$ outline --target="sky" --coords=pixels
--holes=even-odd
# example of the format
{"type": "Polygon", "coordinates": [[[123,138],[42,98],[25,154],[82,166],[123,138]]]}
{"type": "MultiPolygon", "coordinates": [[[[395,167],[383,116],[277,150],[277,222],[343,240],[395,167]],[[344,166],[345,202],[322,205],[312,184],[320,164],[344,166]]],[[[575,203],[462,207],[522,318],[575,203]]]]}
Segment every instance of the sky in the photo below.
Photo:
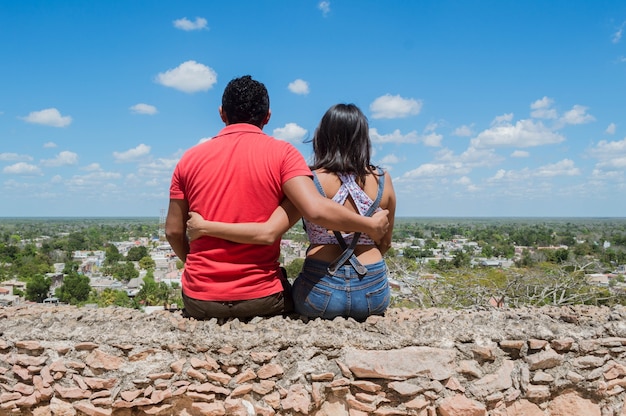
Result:
{"type": "Polygon", "coordinates": [[[397,217],[626,217],[626,3],[622,0],[483,1],[421,0],[276,0],[232,1],[92,0],[0,0],[0,217],[161,217],[168,207],[171,173],[184,151],[218,133],[223,126],[218,113],[223,89],[231,79],[248,74],[267,85],[273,117],[263,131],[291,143],[310,161],[312,134],[325,111],[335,103],[355,103],[368,117],[374,163],[389,171],[397,194],[397,217]]]}

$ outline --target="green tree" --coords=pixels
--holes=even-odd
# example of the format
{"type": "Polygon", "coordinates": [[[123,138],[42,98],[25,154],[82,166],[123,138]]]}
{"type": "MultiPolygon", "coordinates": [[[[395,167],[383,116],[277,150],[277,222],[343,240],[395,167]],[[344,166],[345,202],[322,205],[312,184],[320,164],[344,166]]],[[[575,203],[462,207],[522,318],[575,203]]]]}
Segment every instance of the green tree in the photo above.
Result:
{"type": "Polygon", "coordinates": [[[104,264],[105,266],[115,264],[122,260],[123,260],[123,256],[119,253],[119,251],[115,245],[114,244],[110,244],[106,247],[105,252],[105,259],[104,264]]]}
{"type": "Polygon", "coordinates": [[[30,278],[27,282],[26,287],[26,292],[25,296],[28,300],[40,303],[48,297],[49,289],[50,291],[51,282],[50,278],[44,276],[40,274],[36,274],[30,278]]]}
{"type": "Polygon", "coordinates": [[[287,277],[292,280],[296,278],[302,269],[304,263],[304,259],[302,258],[295,258],[295,259],[290,262],[290,263],[285,265],[285,269],[287,273],[287,277]]]}
{"type": "Polygon", "coordinates": [[[66,262],[64,268],[63,273],[66,274],[74,274],[78,273],[78,268],[79,270],[80,265],[78,262],[72,261],[70,262],[66,262]]]}
{"type": "Polygon", "coordinates": [[[91,291],[90,280],[87,276],[76,273],[72,273],[66,276],[65,275],[62,286],[56,289],[55,294],[59,299],[60,301],[71,304],[78,304],[87,300],[91,291]]]}
{"type": "Polygon", "coordinates": [[[493,257],[494,251],[493,247],[490,245],[483,242],[481,245],[482,245],[482,256],[489,258],[493,257]]]}
{"type": "MultiPolygon", "coordinates": [[[[123,307],[132,307],[133,303],[125,291],[106,288],[101,293],[97,294],[90,299],[94,302],[98,304],[98,306],[103,307],[111,306],[113,305],[123,307]]],[[[92,292],[93,294],[97,292],[92,292]]]]}
{"type": "Polygon", "coordinates": [[[71,232],[67,238],[67,244],[66,248],[67,252],[72,253],[79,250],[85,250],[89,249],[87,242],[86,235],[82,232],[71,232]]]}
{"type": "Polygon", "coordinates": [[[143,284],[135,298],[146,306],[154,306],[168,303],[169,297],[169,286],[164,282],[157,283],[154,279],[153,275],[150,270],[143,279],[143,284]]]}
{"type": "Polygon", "coordinates": [[[420,249],[411,247],[405,247],[403,250],[403,256],[407,258],[408,259],[415,259],[420,256],[420,249]]]}
{"type": "Polygon", "coordinates": [[[53,271],[51,260],[37,251],[37,247],[33,244],[29,244],[19,251],[15,260],[12,266],[15,274],[21,279],[25,281],[36,275],[40,274],[45,275],[45,274],[53,271]]]}
{"type": "Polygon", "coordinates": [[[469,254],[462,250],[455,250],[454,253],[452,261],[451,261],[454,266],[454,267],[458,268],[469,267],[471,260],[471,258],[469,254]]]}
{"type": "Polygon", "coordinates": [[[149,255],[144,257],[143,257],[139,260],[139,264],[140,268],[146,270],[151,269],[155,269],[156,265],[155,261],[149,255]]]}
{"type": "Polygon", "coordinates": [[[138,261],[145,257],[149,257],[149,255],[147,247],[143,246],[135,246],[130,248],[125,258],[129,261],[138,261]]]}
{"type": "Polygon", "coordinates": [[[527,267],[531,267],[537,263],[533,258],[531,253],[528,249],[524,249],[522,252],[522,257],[518,260],[515,262],[516,266],[522,268],[527,267]]]}
{"type": "Polygon", "coordinates": [[[105,275],[112,276],[118,280],[127,282],[131,279],[139,276],[139,271],[137,270],[132,262],[119,262],[112,265],[107,266],[103,268],[103,272],[105,275]]]}
{"type": "Polygon", "coordinates": [[[18,245],[13,245],[2,243],[0,243],[0,261],[10,263],[15,262],[18,256],[19,250],[18,245]]]}
{"type": "Polygon", "coordinates": [[[450,270],[454,268],[454,264],[450,261],[444,258],[443,258],[438,261],[434,261],[434,260],[429,261],[429,266],[431,269],[443,272],[444,271],[450,270]]]}
{"type": "Polygon", "coordinates": [[[547,260],[552,263],[561,264],[567,261],[569,257],[569,250],[564,248],[553,250],[544,250],[547,260]]]}

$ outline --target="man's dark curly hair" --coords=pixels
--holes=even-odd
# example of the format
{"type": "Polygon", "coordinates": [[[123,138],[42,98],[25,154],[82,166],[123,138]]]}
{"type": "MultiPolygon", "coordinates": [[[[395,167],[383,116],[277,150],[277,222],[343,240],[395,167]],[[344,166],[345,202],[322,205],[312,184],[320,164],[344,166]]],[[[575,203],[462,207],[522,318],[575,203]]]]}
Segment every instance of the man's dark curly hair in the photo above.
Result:
{"type": "Polygon", "coordinates": [[[247,123],[255,125],[261,129],[269,111],[269,97],[268,92],[264,84],[255,80],[249,75],[230,80],[223,93],[222,100],[222,110],[226,115],[229,124],[242,123],[247,123]]]}

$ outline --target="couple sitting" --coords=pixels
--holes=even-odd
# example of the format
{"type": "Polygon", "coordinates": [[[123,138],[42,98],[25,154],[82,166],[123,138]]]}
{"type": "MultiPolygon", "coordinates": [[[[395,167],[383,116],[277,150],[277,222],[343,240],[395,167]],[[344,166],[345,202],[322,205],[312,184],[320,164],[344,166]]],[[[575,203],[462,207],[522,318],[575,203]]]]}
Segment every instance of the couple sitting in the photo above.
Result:
{"type": "Polygon", "coordinates": [[[166,236],[176,254],[186,264],[181,281],[186,314],[197,319],[266,316],[296,312],[305,316],[331,319],[340,316],[364,320],[368,315],[384,313],[391,299],[386,266],[382,256],[390,248],[395,208],[395,196],[390,175],[371,165],[368,119],[353,104],[339,104],[330,108],[323,117],[313,137],[314,162],[310,168],[295,147],[262,133],[262,129],[270,120],[269,97],[264,85],[248,76],[231,80],[225,89],[219,111],[226,126],[212,139],[188,150],[175,168],[170,189],[170,203],[166,223],[166,236]],[[310,243],[303,268],[291,287],[279,266],[280,237],[302,217],[310,243]]]}

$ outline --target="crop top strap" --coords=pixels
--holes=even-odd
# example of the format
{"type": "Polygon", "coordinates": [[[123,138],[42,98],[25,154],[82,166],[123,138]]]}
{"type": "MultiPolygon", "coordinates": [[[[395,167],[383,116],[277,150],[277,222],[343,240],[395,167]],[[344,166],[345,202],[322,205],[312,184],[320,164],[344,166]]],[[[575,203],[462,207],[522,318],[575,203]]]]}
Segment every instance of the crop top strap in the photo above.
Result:
{"type": "Polygon", "coordinates": [[[312,170],[313,178],[313,180],[315,184],[317,189],[320,193],[322,196],[326,197],[326,195],[315,171],[316,170],[312,170]]]}
{"type": "Polygon", "coordinates": [[[382,199],[384,189],[385,179],[385,174],[382,169],[378,168],[377,171],[379,175],[378,186],[378,190],[376,198],[371,205],[365,215],[366,216],[371,216],[374,212],[379,206],[382,199]]]}
{"type": "MultiPolygon", "coordinates": [[[[353,237],[350,246],[346,243],[341,233],[337,231],[333,231],[342,249],[344,250],[342,254],[333,261],[328,267],[328,273],[334,276],[338,269],[347,262],[351,262],[350,263],[359,276],[363,276],[367,273],[367,269],[358,259],[354,254],[354,250],[360,237],[361,232],[356,232],[353,237]]],[[[376,171],[380,171],[379,176],[377,197],[364,215],[370,217],[379,206],[381,201],[384,187],[385,177],[384,171],[381,168],[376,171]]]]}

